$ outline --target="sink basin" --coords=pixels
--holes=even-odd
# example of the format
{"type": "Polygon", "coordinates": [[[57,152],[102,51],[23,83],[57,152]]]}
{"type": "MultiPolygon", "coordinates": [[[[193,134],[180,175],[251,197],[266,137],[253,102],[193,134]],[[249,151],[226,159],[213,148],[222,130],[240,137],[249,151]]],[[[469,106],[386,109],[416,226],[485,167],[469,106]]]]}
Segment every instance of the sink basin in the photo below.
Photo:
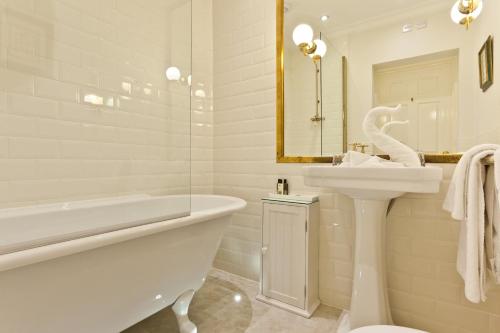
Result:
{"type": "Polygon", "coordinates": [[[442,175],[442,168],[433,167],[405,168],[401,167],[381,168],[366,168],[323,166],[310,166],[303,169],[306,185],[316,187],[331,188],[335,191],[348,196],[354,199],[356,223],[355,249],[353,283],[350,310],[342,315],[338,326],[337,333],[346,333],[360,327],[375,325],[391,325],[392,321],[386,284],[385,251],[385,224],[388,206],[390,201],[406,193],[438,193],[442,175]]]}
{"type": "Polygon", "coordinates": [[[442,169],[435,167],[405,168],[400,167],[386,168],[367,168],[345,167],[323,166],[304,167],[305,184],[309,186],[318,187],[325,187],[332,188],[336,191],[354,198],[367,199],[390,199],[398,197],[408,192],[415,193],[435,193],[439,191],[439,187],[442,176],[442,169]]]}

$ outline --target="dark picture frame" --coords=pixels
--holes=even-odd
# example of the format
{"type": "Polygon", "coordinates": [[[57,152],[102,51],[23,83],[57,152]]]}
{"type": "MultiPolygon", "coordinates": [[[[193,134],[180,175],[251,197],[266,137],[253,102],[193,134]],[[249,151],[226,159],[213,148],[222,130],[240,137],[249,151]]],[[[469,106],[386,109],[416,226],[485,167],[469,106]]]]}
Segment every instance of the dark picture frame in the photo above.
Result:
{"type": "Polygon", "coordinates": [[[483,45],[478,54],[479,66],[479,76],[480,86],[483,92],[487,91],[492,85],[494,80],[493,63],[493,39],[490,35],[483,45]]]}

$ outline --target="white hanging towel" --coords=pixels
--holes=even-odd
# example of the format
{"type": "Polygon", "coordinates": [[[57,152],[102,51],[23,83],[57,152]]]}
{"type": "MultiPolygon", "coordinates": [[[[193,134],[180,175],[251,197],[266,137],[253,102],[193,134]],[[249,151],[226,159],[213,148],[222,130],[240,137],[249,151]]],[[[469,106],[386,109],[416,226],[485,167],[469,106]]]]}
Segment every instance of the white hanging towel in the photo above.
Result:
{"type": "MultiPolygon", "coordinates": [[[[492,144],[486,144],[474,147],[465,153],[457,165],[449,187],[449,190],[444,202],[443,208],[451,213],[454,219],[461,221],[461,226],[457,259],[457,269],[465,283],[465,295],[468,300],[475,303],[486,301],[487,265],[487,261],[485,250],[487,245],[485,241],[486,237],[485,218],[485,196],[484,187],[486,176],[486,168],[480,161],[485,157],[495,154],[495,159],[500,156],[496,153],[500,146],[492,144]]],[[[496,159],[495,163],[500,163],[500,159],[496,159]]],[[[500,180],[496,180],[500,185],[500,180]]]]}
{"type": "MultiPolygon", "coordinates": [[[[486,174],[485,189],[485,204],[486,210],[485,233],[485,239],[487,263],[487,267],[491,274],[495,283],[500,285],[500,199],[500,167],[489,167],[486,174]]],[[[495,163],[500,160],[500,148],[495,152],[494,159],[495,163]]]]}

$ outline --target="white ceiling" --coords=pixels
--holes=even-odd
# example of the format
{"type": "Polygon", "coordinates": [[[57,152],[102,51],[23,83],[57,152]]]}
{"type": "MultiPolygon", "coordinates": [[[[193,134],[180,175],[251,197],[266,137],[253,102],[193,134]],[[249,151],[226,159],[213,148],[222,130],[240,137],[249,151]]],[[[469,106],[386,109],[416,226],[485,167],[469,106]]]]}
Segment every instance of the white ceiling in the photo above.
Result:
{"type": "Polygon", "coordinates": [[[318,28],[322,24],[326,31],[342,32],[352,30],[359,30],[359,26],[374,24],[374,22],[382,22],[386,20],[392,20],[396,17],[408,17],[426,12],[427,13],[450,8],[456,0],[285,0],[285,6],[289,8],[285,18],[285,24],[287,29],[293,27],[297,24],[303,22],[310,24],[318,28]],[[329,15],[330,17],[326,24],[320,22],[321,15],[329,15]]]}

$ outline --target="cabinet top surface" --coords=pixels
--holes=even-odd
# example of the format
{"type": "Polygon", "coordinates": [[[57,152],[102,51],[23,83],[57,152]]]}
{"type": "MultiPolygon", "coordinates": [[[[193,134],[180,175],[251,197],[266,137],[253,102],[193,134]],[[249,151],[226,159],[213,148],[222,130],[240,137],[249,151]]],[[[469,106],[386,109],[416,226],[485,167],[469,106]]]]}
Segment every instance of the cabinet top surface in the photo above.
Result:
{"type": "Polygon", "coordinates": [[[317,195],[305,194],[296,194],[282,195],[273,193],[269,193],[268,197],[261,199],[265,202],[273,202],[277,203],[281,202],[288,203],[301,204],[308,205],[313,203],[319,201],[319,196],[317,195]]]}

